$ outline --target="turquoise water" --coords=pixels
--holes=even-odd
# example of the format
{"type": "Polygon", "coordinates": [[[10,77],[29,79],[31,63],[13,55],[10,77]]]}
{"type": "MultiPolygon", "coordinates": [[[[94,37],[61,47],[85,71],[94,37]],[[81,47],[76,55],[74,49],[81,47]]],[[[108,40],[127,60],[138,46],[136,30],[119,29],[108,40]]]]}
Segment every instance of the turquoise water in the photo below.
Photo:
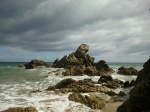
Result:
{"type": "MultiPolygon", "coordinates": [[[[59,95],[49,91],[44,91],[46,90],[48,86],[53,85],[57,83],[61,80],[67,78],[72,78],[76,80],[78,80],[86,78],[90,78],[95,81],[96,81],[101,77],[97,76],[86,76],[88,75],[82,76],[62,76],[61,73],[66,70],[64,69],[54,68],[50,68],[40,67],[36,69],[29,70],[24,68],[25,67],[18,67],[18,65],[23,65],[26,63],[24,62],[12,62],[10,63],[0,62],[0,111],[4,110],[10,107],[27,106],[32,106],[36,107],[39,112],[66,112],[67,109],[69,109],[73,112],[81,111],[84,112],[95,112],[95,110],[92,110],[84,105],[77,103],[69,101],[68,98],[69,94],[67,94],[59,95]],[[55,72],[53,72],[59,69],[60,71],[60,75],[56,76],[55,72]],[[43,92],[33,93],[30,92],[34,90],[39,90],[43,92]]],[[[119,67],[123,66],[128,67],[133,67],[137,69],[137,70],[141,70],[143,65],[143,63],[108,63],[108,65],[114,69],[116,71],[119,67]]],[[[112,75],[114,79],[115,78],[125,81],[128,80],[136,79],[136,76],[126,76],[118,74],[115,73],[112,75]]],[[[98,111],[96,112],[100,112],[102,111],[98,111]]]]}
{"type": "Polygon", "coordinates": [[[26,63],[20,62],[12,62],[10,63],[6,62],[8,63],[1,62],[0,65],[0,81],[1,85],[3,83],[23,83],[25,81],[36,81],[44,79],[39,75],[39,71],[41,71],[37,69],[35,70],[36,69],[30,70],[28,70],[23,67],[18,67],[18,65],[23,65],[26,63]]]}

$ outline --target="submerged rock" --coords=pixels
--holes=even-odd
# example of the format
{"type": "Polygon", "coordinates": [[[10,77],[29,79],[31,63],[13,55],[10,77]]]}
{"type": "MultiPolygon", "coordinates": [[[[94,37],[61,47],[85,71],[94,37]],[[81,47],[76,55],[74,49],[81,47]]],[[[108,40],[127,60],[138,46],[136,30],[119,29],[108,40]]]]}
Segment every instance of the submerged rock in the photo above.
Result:
{"type": "Polygon", "coordinates": [[[53,64],[52,67],[59,68],[65,68],[68,70],[62,74],[66,76],[81,76],[85,74],[89,75],[90,76],[96,76],[96,75],[98,76],[106,74],[112,74],[114,72],[113,69],[108,66],[104,60],[100,61],[96,63],[94,63],[94,57],[93,57],[86,53],[89,51],[89,46],[86,44],[81,44],[76,51],[71,53],[69,56],[65,56],[60,60],[56,59],[53,64]]]}
{"type": "Polygon", "coordinates": [[[105,102],[107,102],[102,98],[95,95],[86,95],[84,96],[79,93],[73,93],[69,95],[69,100],[77,102],[84,104],[92,109],[101,109],[105,106],[105,102]]]}
{"type": "Polygon", "coordinates": [[[27,108],[19,107],[12,107],[14,108],[10,108],[6,110],[0,112],[38,112],[35,107],[25,107],[27,108]]]}
{"type": "Polygon", "coordinates": [[[137,77],[135,86],[130,92],[130,96],[128,100],[124,102],[121,106],[118,107],[117,112],[145,112],[149,110],[150,108],[150,58],[144,65],[142,70],[139,73],[137,77]]]}
{"type": "Polygon", "coordinates": [[[120,67],[118,70],[117,74],[130,75],[138,75],[138,72],[135,68],[131,67],[130,68],[120,67]]]}
{"type": "Polygon", "coordinates": [[[51,65],[41,60],[39,60],[33,59],[35,60],[30,60],[32,61],[24,65],[26,69],[30,69],[37,68],[39,66],[51,67],[49,66],[51,65]]]}

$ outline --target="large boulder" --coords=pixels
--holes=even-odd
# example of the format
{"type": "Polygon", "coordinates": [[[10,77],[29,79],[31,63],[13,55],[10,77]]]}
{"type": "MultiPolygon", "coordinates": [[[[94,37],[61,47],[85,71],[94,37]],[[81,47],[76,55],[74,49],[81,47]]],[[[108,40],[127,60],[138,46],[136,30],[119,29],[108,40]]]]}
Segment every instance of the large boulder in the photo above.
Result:
{"type": "Polygon", "coordinates": [[[110,74],[114,73],[114,70],[108,66],[108,64],[104,61],[106,60],[100,60],[99,62],[95,63],[95,66],[98,71],[104,72],[104,74],[110,74]]]}
{"type": "Polygon", "coordinates": [[[92,94],[90,95],[86,95],[84,96],[79,93],[73,93],[69,95],[69,100],[77,102],[84,104],[92,109],[103,109],[101,108],[105,106],[105,100],[102,98],[92,94]]]}
{"type": "Polygon", "coordinates": [[[0,112],[38,112],[35,107],[25,107],[27,108],[21,107],[13,107],[6,110],[0,112]]]}
{"type": "Polygon", "coordinates": [[[51,65],[41,60],[33,59],[35,60],[30,60],[32,61],[24,65],[26,69],[33,69],[38,67],[39,66],[51,67],[49,66],[51,65]]]}
{"type": "Polygon", "coordinates": [[[86,54],[89,50],[89,46],[86,44],[81,44],[75,52],[74,55],[78,58],[83,58],[83,60],[86,56],[85,57],[86,54]]]}
{"type": "Polygon", "coordinates": [[[120,67],[118,70],[117,74],[130,75],[138,75],[138,70],[134,69],[136,68],[130,67],[131,68],[120,67]]]}
{"type": "Polygon", "coordinates": [[[150,68],[150,59],[144,64],[143,68],[139,73],[137,77],[135,86],[130,92],[130,96],[128,100],[124,102],[121,106],[118,107],[117,112],[145,112],[149,110],[150,108],[150,70],[149,72],[150,68]]]}

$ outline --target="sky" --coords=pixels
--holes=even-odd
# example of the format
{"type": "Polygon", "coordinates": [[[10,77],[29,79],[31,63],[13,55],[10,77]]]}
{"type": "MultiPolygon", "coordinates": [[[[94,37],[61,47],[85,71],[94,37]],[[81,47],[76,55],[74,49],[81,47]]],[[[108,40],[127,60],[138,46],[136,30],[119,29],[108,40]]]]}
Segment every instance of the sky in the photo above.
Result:
{"type": "Polygon", "coordinates": [[[90,49],[88,53],[92,56],[95,57],[95,61],[104,60],[107,62],[146,62],[150,55],[150,0],[0,0],[0,62],[28,62],[34,59],[40,59],[49,62],[53,62],[57,58],[61,59],[64,55],[68,55],[76,50],[80,44],[88,44],[90,49]]]}

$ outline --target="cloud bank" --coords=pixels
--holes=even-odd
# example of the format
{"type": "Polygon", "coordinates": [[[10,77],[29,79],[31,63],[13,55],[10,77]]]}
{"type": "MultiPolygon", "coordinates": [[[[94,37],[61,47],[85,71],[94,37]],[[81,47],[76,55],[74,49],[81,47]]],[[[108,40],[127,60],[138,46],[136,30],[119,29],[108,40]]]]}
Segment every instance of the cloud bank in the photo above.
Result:
{"type": "Polygon", "coordinates": [[[96,60],[104,59],[110,61],[118,61],[141,62],[147,60],[150,54],[150,34],[149,30],[150,26],[150,14],[149,7],[150,1],[148,0],[107,0],[93,0],[95,1],[87,0],[62,0],[64,1],[56,0],[12,0],[14,1],[6,0],[1,0],[0,3],[0,47],[1,45],[0,52],[2,52],[0,57],[0,61],[28,61],[32,58],[40,58],[47,61],[53,61],[56,57],[60,57],[67,53],[74,51],[80,44],[85,43],[89,44],[90,48],[90,54],[96,58],[96,60]]]}

